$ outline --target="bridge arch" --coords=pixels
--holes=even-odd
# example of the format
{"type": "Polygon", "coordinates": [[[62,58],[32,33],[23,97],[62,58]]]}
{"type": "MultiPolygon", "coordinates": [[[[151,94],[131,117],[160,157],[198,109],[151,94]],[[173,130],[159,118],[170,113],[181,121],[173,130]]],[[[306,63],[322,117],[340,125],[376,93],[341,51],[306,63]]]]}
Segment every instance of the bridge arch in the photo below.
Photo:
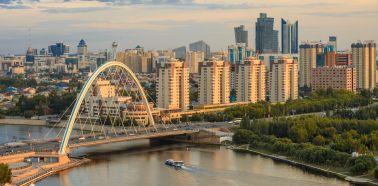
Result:
{"type": "Polygon", "coordinates": [[[154,126],[155,124],[152,114],[151,109],[144,91],[139,81],[136,76],[131,70],[128,66],[120,62],[114,61],[110,61],[97,68],[87,81],[85,83],[82,89],[77,98],[74,106],[70,116],[66,125],[66,128],[60,145],[59,154],[66,154],[66,151],[72,130],[84,99],[89,90],[93,83],[100,74],[109,68],[114,67],[119,67],[127,72],[128,75],[132,78],[138,89],[138,90],[141,94],[141,96],[143,103],[146,107],[148,117],[150,124],[154,126]]]}

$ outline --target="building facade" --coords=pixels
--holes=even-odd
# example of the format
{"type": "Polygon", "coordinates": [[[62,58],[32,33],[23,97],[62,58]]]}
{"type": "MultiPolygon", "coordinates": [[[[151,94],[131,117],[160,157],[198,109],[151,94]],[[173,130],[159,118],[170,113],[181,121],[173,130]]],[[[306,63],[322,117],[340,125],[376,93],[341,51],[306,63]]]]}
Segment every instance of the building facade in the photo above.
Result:
{"type": "Polygon", "coordinates": [[[325,66],[326,67],[321,67],[312,69],[312,80],[311,87],[313,91],[320,89],[325,89],[329,88],[336,89],[343,89],[348,90],[354,92],[356,92],[356,72],[353,67],[349,66],[335,66],[331,67],[325,66]]]}
{"type": "Polygon", "coordinates": [[[183,46],[176,48],[172,50],[175,54],[175,58],[179,59],[184,60],[186,59],[186,55],[187,51],[186,50],[186,46],[183,46]]]}
{"type": "Polygon", "coordinates": [[[293,23],[287,20],[281,19],[281,50],[283,54],[297,54],[298,52],[298,21],[296,21],[293,23]]]}
{"type": "Polygon", "coordinates": [[[376,52],[377,52],[376,48],[376,44],[372,41],[365,41],[364,43],[360,42],[352,44],[352,60],[353,64],[356,69],[357,77],[357,89],[365,89],[372,90],[375,88],[376,84],[376,52]]]}
{"type": "Polygon", "coordinates": [[[274,18],[267,17],[267,13],[260,13],[260,17],[258,18],[256,23],[255,26],[256,34],[255,39],[256,45],[256,52],[259,53],[278,53],[278,31],[274,29],[274,18]]]}
{"type": "Polygon", "coordinates": [[[296,59],[285,58],[283,58],[274,63],[273,63],[270,74],[270,102],[285,102],[290,99],[298,99],[298,65],[296,59]]]}
{"type": "Polygon", "coordinates": [[[266,100],[266,67],[263,62],[255,58],[248,58],[244,60],[244,61],[237,65],[237,70],[236,87],[235,85],[236,93],[236,98],[237,102],[253,102],[253,103],[266,100]]]}
{"type": "Polygon", "coordinates": [[[162,62],[157,64],[157,77],[156,84],[157,104],[158,108],[170,110],[187,110],[189,107],[189,70],[186,63],[180,62],[175,59],[172,59],[166,62],[162,62]]]}
{"type": "Polygon", "coordinates": [[[204,61],[205,57],[205,56],[204,52],[194,52],[191,51],[187,52],[186,62],[188,65],[190,73],[195,74],[197,74],[199,71],[199,63],[204,61]]]}
{"type": "Polygon", "coordinates": [[[227,104],[231,101],[229,100],[230,94],[230,67],[229,63],[212,58],[212,59],[200,63],[199,68],[200,79],[199,84],[199,104],[202,105],[225,104],[227,104]]]}
{"type": "Polygon", "coordinates": [[[300,45],[299,66],[300,67],[299,74],[299,86],[302,87],[306,87],[304,86],[310,87],[311,85],[311,69],[317,67],[317,55],[323,53],[324,48],[323,44],[319,43],[306,43],[300,45]]]}

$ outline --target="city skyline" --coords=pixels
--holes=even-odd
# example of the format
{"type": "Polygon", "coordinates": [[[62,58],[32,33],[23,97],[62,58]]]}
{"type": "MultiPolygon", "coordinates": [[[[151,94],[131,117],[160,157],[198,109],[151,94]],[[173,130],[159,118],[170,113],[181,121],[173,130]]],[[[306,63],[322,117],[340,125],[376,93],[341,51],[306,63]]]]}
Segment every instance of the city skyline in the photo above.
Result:
{"type": "Polygon", "coordinates": [[[89,51],[96,51],[111,48],[111,41],[118,41],[119,49],[132,48],[139,44],[147,49],[171,49],[200,40],[207,42],[214,52],[221,49],[226,51],[228,45],[234,43],[234,35],[233,28],[238,25],[245,25],[250,34],[249,42],[255,50],[254,42],[255,38],[254,23],[261,12],[267,13],[271,17],[275,18],[274,30],[280,30],[280,19],[298,20],[300,24],[299,33],[299,42],[309,40],[319,40],[326,41],[329,35],[337,35],[339,50],[350,49],[350,45],[358,40],[378,40],[378,36],[373,33],[377,30],[378,12],[374,8],[378,3],[373,0],[367,0],[363,2],[346,2],[339,0],[329,2],[324,0],[318,1],[305,1],[297,2],[293,0],[282,2],[278,0],[253,2],[238,0],[231,3],[226,1],[200,0],[175,0],[169,1],[145,0],[131,1],[127,0],[113,1],[35,1],[31,0],[23,1],[0,0],[0,12],[7,15],[0,18],[3,23],[7,23],[0,32],[0,54],[24,54],[30,42],[32,47],[40,49],[57,42],[63,42],[74,47],[82,38],[87,42],[89,51]],[[198,28],[202,29],[198,33],[198,28]]]}

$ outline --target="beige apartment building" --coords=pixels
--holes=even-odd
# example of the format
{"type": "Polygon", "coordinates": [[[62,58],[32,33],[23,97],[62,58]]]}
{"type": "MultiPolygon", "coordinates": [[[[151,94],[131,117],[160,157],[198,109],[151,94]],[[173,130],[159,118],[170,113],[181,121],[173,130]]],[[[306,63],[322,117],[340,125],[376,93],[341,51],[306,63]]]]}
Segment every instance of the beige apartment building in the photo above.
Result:
{"type": "Polygon", "coordinates": [[[290,99],[297,99],[298,97],[298,65],[296,60],[291,58],[282,58],[272,64],[270,78],[270,93],[271,97],[270,98],[271,102],[285,102],[290,99]]]}
{"type": "Polygon", "coordinates": [[[339,66],[329,67],[325,66],[325,67],[316,68],[312,69],[312,80],[311,87],[313,91],[320,89],[325,89],[329,88],[336,89],[345,89],[354,92],[356,91],[356,72],[354,68],[350,66],[339,66]]]}
{"type": "Polygon", "coordinates": [[[356,70],[357,76],[357,89],[366,89],[371,90],[375,88],[376,84],[376,53],[377,53],[376,49],[376,45],[377,44],[372,41],[365,41],[364,43],[360,42],[352,44],[352,62],[356,70]]]}
{"type": "Polygon", "coordinates": [[[229,98],[230,94],[230,64],[226,62],[214,58],[200,63],[199,66],[199,72],[200,76],[199,85],[199,105],[226,104],[230,102],[229,98]]]}
{"type": "Polygon", "coordinates": [[[237,102],[256,102],[266,100],[266,67],[261,60],[254,58],[248,58],[237,65],[236,81],[236,85],[235,87],[237,95],[236,96],[237,102]]]}
{"type": "Polygon", "coordinates": [[[157,93],[157,104],[158,108],[166,109],[171,110],[188,110],[190,102],[189,101],[189,70],[187,64],[179,61],[175,59],[170,59],[169,61],[165,62],[158,63],[156,72],[157,74],[156,95],[157,93]]]}
{"type": "Polygon", "coordinates": [[[302,87],[306,86],[309,87],[311,86],[311,70],[312,68],[316,68],[316,63],[317,55],[323,53],[324,46],[322,44],[318,43],[306,43],[300,45],[299,64],[299,86],[302,87]]]}
{"type": "Polygon", "coordinates": [[[199,52],[190,51],[186,53],[186,63],[187,63],[189,67],[190,73],[198,73],[198,71],[199,63],[204,61],[205,53],[203,52],[197,51],[199,52]]]}

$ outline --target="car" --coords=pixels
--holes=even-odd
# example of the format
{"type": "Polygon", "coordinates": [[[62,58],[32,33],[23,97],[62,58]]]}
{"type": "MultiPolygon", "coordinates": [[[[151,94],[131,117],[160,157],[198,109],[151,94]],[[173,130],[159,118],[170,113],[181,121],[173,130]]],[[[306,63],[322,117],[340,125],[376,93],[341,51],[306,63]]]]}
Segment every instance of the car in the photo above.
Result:
{"type": "Polygon", "coordinates": [[[78,140],[82,141],[80,140],[84,140],[87,139],[83,136],[80,136],[78,139],[78,140]]]}
{"type": "Polygon", "coordinates": [[[99,136],[96,138],[100,140],[104,139],[104,136],[99,136]]]}
{"type": "Polygon", "coordinates": [[[133,133],[128,134],[131,136],[135,136],[135,134],[133,133]]]}
{"type": "Polygon", "coordinates": [[[177,131],[179,129],[175,128],[174,127],[173,131],[177,131]]]}

